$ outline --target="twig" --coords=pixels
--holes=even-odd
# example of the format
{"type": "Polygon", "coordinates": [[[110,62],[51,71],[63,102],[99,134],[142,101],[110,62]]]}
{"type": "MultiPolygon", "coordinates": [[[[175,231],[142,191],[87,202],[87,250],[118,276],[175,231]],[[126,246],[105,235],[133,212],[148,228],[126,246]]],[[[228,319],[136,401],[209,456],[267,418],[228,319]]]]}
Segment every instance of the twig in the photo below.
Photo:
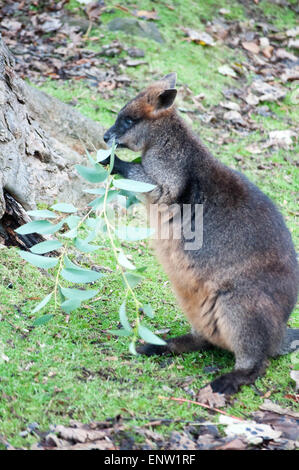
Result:
{"type": "Polygon", "coordinates": [[[158,396],[159,399],[170,400],[181,402],[185,402],[197,405],[209,409],[213,411],[217,411],[217,412],[235,419],[241,421],[244,419],[230,415],[227,413],[217,408],[212,407],[206,404],[205,404],[187,399],[181,398],[172,397],[168,397],[158,396]]]}

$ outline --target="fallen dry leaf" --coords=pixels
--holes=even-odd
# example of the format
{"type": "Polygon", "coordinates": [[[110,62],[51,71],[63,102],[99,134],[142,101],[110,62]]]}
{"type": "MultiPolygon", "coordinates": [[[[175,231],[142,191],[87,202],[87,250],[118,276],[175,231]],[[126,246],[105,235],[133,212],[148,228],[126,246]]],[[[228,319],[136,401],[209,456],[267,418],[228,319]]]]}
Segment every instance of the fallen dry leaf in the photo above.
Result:
{"type": "Polygon", "coordinates": [[[251,89],[258,93],[259,97],[259,101],[276,101],[285,97],[286,95],[286,90],[280,87],[271,85],[261,80],[255,80],[251,85],[251,89]]]}
{"type": "Polygon", "coordinates": [[[218,103],[221,104],[219,105],[227,109],[238,111],[240,111],[240,105],[238,103],[231,101],[225,101],[227,102],[222,102],[218,103]]]}
{"type": "Polygon", "coordinates": [[[231,121],[235,123],[239,124],[243,126],[246,126],[246,122],[245,121],[242,117],[240,113],[237,111],[229,111],[225,113],[224,112],[223,118],[228,121],[231,121]]]}
{"type": "Polygon", "coordinates": [[[292,136],[293,137],[296,135],[294,131],[290,130],[281,130],[277,131],[273,131],[269,132],[269,140],[265,143],[263,145],[264,148],[272,147],[277,147],[287,149],[293,144],[292,136]]]}
{"type": "Polygon", "coordinates": [[[237,76],[237,74],[230,66],[226,65],[223,65],[218,68],[218,72],[223,75],[226,76],[230,76],[234,78],[238,77],[237,76]]]}
{"type": "Polygon", "coordinates": [[[299,49],[299,39],[290,39],[288,43],[288,47],[290,48],[299,49]]]}
{"type": "Polygon", "coordinates": [[[152,9],[151,11],[143,10],[135,10],[133,13],[136,17],[148,20],[152,20],[154,21],[159,19],[158,14],[156,10],[152,9]]]}
{"type": "Polygon", "coordinates": [[[206,46],[211,46],[215,45],[213,38],[207,33],[205,32],[201,32],[188,28],[182,28],[188,37],[186,40],[195,42],[195,43],[206,46]]]}
{"type": "Polygon", "coordinates": [[[242,44],[243,48],[250,52],[254,54],[258,54],[260,51],[260,47],[254,42],[242,42],[242,44]]]}
{"type": "Polygon", "coordinates": [[[267,399],[264,402],[259,408],[262,410],[267,411],[271,411],[282,415],[286,415],[299,419],[299,412],[296,412],[290,409],[281,407],[281,406],[267,399]]]}
{"type": "Polygon", "coordinates": [[[207,404],[212,407],[216,407],[218,408],[222,407],[226,405],[226,400],[224,394],[214,393],[210,385],[208,385],[200,390],[196,398],[199,401],[204,404],[207,404]]]}
{"type": "Polygon", "coordinates": [[[244,99],[245,99],[246,103],[250,105],[251,106],[256,106],[259,102],[259,98],[255,95],[253,93],[249,93],[244,99]]]}

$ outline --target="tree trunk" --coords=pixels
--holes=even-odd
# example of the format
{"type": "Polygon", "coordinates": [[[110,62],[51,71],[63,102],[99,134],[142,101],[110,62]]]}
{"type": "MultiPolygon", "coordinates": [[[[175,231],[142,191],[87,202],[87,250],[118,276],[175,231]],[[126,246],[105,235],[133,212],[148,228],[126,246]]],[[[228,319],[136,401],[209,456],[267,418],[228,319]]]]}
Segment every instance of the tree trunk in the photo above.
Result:
{"type": "MultiPolygon", "coordinates": [[[[14,58],[3,42],[0,35],[0,231],[2,238],[5,231],[2,221],[13,216],[12,199],[17,201],[18,212],[15,216],[18,222],[22,207],[27,210],[35,208],[38,202],[52,204],[56,201],[71,202],[75,204],[85,198],[81,188],[86,185],[77,175],[73,165],[86,161],[84,154],[85,148],[92,150],[104,147],[102,126],[85,117],[70,106],[63,103],[30,86],[18,77],[14,71],[14,58]]],[[[27,216],[23,214],[24,221],[27,216]]]]}

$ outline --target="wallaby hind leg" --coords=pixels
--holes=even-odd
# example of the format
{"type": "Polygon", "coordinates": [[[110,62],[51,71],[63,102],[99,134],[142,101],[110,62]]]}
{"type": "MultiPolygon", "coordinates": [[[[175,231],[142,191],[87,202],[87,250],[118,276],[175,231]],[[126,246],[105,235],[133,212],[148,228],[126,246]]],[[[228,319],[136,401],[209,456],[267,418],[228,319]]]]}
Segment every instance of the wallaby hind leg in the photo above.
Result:
{"type": "Polygon", "coordinates": [[[157,355],[167,354],[171,353],[176,354],[180,354],[186,352],[192,352],[194,351],[210,349],[213,346],[201,336],[197,334],[193,333],[189,333],[184,335],[168,339],[166,345],[155,345],[147,343],[137,348],[137,352],[148,356],[157,355]]]}
{"type": "Polygon", "coordinates": [[[227,395],[235,394],[242,385],[247,385],[255,382],[259,375],[263,375],[266,367],[270,342],[269,333],[263,325],[261,318],[256,317],[239,325],[239,332],[236,328],[231,339],[231,346],[235,356],[235,367],[233,371],[217,378],[210,384],[213,391],[227,395]]]}

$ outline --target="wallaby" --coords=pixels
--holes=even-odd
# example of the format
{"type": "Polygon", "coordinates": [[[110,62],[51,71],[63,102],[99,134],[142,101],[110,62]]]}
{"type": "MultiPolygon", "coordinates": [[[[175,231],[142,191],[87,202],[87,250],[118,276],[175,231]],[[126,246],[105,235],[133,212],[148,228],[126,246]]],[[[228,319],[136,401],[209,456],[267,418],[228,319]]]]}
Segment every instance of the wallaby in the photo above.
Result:
{"type": "Polygon", "coordinates": [[[253,383],[264,371],[269,357],[289,352],[299,346],[299,330],[286,329],[286,323],[296,303],[298,288],[299,272],[295,251],[290,234],[280,213],[271,200],[242,174],[229,168],[213,157],[197,136],[190,130],[174,107],[176,74],[172,72],[153,84],[122,108],[118,115],[115,124],[103,135],[106,144],[115,139],[118,148],[123,147],[142,153],[141,163],[128,163],[116,157],[113,171],[126,178],[154,184],[156,188],[145,195],[147,205],[153,204],[170,206],[176,204],[183,210],[184,205],[203,204],[203,245],[196,250],[186,249],[184,235],[179,240],[158,238],[154,243],[157,255],[170,279],[180,305],[192,327],[191,333],[168,339],[165,346],[146,344],[139,347],[138,352],[146,355],[195,351],[217,346],[233,352],[236,360],[234,370],[211,381],[212,391],[229,395],[237,392],[241,385],[253,383]]]}

